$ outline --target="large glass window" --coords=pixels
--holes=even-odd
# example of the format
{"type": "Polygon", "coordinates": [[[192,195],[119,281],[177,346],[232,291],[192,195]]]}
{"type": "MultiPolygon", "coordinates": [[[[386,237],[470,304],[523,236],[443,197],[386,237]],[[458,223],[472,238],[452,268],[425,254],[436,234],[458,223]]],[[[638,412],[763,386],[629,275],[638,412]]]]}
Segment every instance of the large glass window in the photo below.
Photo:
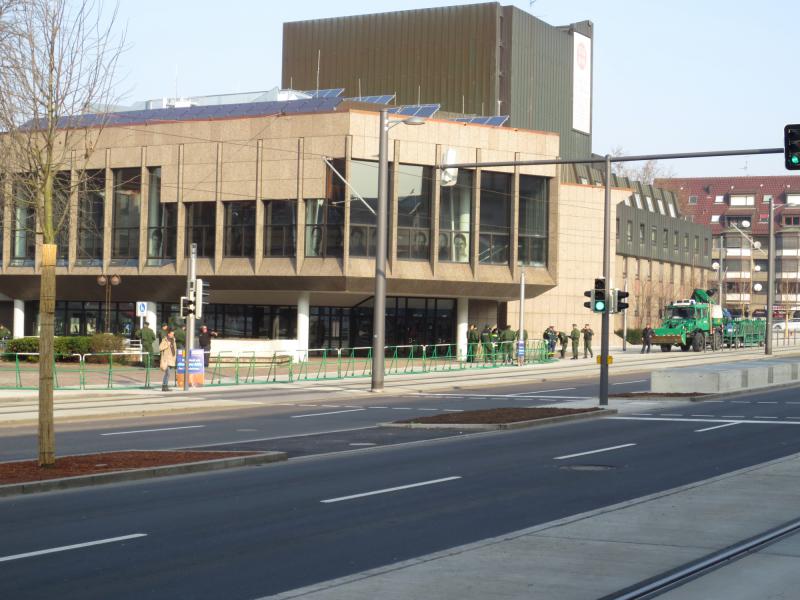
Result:
{"type": "Polygon", "coordinates": [[[326,187],[326,197],[322,199],[314,199],[306,200],[305,256],[310,257],[343,257],[344,209],[344,185],[335,174],[328,169],[326,187]]]}
{"type": "Polygon", "coordinates": [[[57,264],[62,265],[66,265],[68,261],[69,249],[70,213],[69,211],[70,189],[71,180],[69,171],[61,171],[56,174],[53,184],[53,225],[55,232],[55,242],[57,246],[57,264]]]}
{"type": "Polygon", "coordinates": [[[113,189],[112,260],[129,263],[138,262],[139,244],[140,211],[141,189],[141,170],[136,168],[113,169],[113,189]]]}
{"type": "Polygon", "coordinates": [[[294,257],[296,245],[295,235],[296,229],[296,213],[297,203],[293,200],[264,201],[265,222],[264,241],[264,256],[270,257],[294,257]]]}
{"type": "Polygon", "coordinates": [[[149,167],[148,204],[148,263],[153,264],[158,264],[164,261],[175,260],[177,251],[177,203],[161,203],[161,167],[149,167]]]}
{"type": "Polygon", "coordinates": [[[498,264],[508,264],[509,259],[510,223],[510,213],[512,186],[512,174],[483,171],[481,175],[480,208],[479,262],[483,263],[498,264]]]}
{"type": "Polygon", "coordinates": [[[398,169],[395,183],[398,200],[397,257],[403,259],[430,259],[430,253],[432,186],[433,179],[431,167],[401,164],[398,169]]]}
{"type": "Polygon", "coordinates": [[[214,202],[195,202],[185,204],[186,223],[185,246],[185,255],[189,256],[192,242],[197,244],[197,257],[213,258],[215,252],[216,206],[214,202]]]}
{"type": "Polygon", "coordinates": [[[545,266],[547,259],[547,244],[548,222],[547,218],[548,196],[548,183],[546,178],[522,175],[519,177],[520,190],[519,217],[519,238],[518,243],[519,265],[526,265],[545,266]]]}
{"type": "MultiPolygon", "coordinates": [[[[135,308],[133,302],[111,302],[107,311],[105,303],[101,302],[65,301],[56,301],[55,305],[54,326],[56,336],[88,336],[100,333],[107,332],[130,337],[139,324],[135,316],[135,308]],[[107,328],[105,320],[107,314],[109,318],[109,323],[107,328]]],[[[39,302],[30,302],[31,312],[35,316],[31,324],[32,329],[31,334],[38,335],[38,325],[39,302]]]]}
{"type": "Polygon", "coordinates": [[[253,257],[255,250],[255,201],[250,201],[224,202],[225,225],[224,240],[224,257],[253,257]]]}
{"type": "Polygon", "coordinates": [[[79,184],[77,235],[77,263],[87,265],[100,265],[103,257],[104,228],[105,170],[91,170],[84,173],[79,184]]]}
{"type": "Polygon", "coordinates": [[[20,266],[25,265],[32,265],[35,257],[35,230],[36,225],[35,212],[32,195],[29,187],[21,183],[14,185],[13,195],[11,243],[11,264],[20,266]]]}
{"type": "Polygon", "coordinates": [[[378,166],[376,162],[352,160],[350,164],[350,183],[362,198],[350,193],[350,238],[349,255],[355,257],[374,257],[376,253],[378,178],[378,166]]]}
{"type": "Polygon", "coordinates": [[[467,263],[469,259],[471,246],[472,212],[472,204],[474,180],[474,172],[460,169],[458,175],[456,185],[441,187],[440,201],[439,236],[439,260],[452,262],[467,263]]]}
{"type": "Polygon", "coordinates": [[[287,339],[296,339],[297,311],[295,306],[276,306],[225,304],[211,304],[204,310],[203,323],[222,337],[235,338],[287,339]]]}

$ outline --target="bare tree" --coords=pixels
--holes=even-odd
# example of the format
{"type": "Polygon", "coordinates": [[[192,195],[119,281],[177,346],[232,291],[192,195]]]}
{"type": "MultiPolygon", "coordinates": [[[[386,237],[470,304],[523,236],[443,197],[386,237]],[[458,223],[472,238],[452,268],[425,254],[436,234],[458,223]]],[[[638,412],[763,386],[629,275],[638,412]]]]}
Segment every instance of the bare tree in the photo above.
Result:
{"type": "MultiPolygon", "coordinates": [[[[54,313],[56,290],[55,267],[59,244],[63,239],[69,220],[71,200],[82,186],[86,161],[91,157],[105,121],[101,114],[89,127],[84,114],[112,105],[116,66],[123,47],[124,35],[114,33],[116,14],[104,15],[97,4],[89,0],[0,0],[4,5],[2,47],[0,51],[0,150],[6,197],[10,192],[15,232],[26,231],[41,237],[39,327],[39,465],[48,466],[55,463],[55,440],[53,422],[54,313]]],[[[13,239],[14,244],[30,242],[26,239],[13,239]]]]}
{"type": "MultiPolygon", "coordinates": [[[[623,162],[612,163],[612,170],[616,175],[628,178],[631,181],[638,181],[651,186],[656,179],[671,178],[675,177],[676,173],[672,167],[667,167],[655,160],[649,160],[641,163],[623,162]]],[[[624,149],[620,146],[612,148],[610,155],[613,157],[619,157],[625,155],[624,149]]]]}

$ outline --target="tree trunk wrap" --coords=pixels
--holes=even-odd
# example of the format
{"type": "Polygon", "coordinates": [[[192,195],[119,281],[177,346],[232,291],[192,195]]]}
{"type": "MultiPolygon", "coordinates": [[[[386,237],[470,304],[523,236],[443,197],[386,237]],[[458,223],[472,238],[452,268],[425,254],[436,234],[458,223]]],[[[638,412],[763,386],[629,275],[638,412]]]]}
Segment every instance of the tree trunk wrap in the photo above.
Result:
{"type": "Polygon", "coordinates": [[[57,248],[56,244],[42,244],[39,321],[40,323],[39,340],[39,444],[38,461],[40,466],[50,466],[55,464],[54,408],[53,402],[54,338],[54,320],[56,285],[55,268],[57,248]]]}

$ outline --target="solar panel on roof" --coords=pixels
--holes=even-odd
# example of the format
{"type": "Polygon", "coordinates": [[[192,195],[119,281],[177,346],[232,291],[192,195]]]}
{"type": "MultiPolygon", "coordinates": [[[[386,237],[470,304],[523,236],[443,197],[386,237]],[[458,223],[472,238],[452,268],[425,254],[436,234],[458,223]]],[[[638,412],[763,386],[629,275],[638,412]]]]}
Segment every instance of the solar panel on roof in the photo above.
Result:
{"type": "Polygon", "coordinates": [[[440,104],[423,104],[421,105],[408,105],[393,107],[388,109],[388,113],[398,114],[408,116],[431,117],[440,109],[440,104]]]}
{"type": "Polygon", "coordinates": [[[344,88],[334,88],[330,89],[310,90],[302,93],[310,94],[312,98],[337,98],[344,92],[344,88]]]}
{"type": "Polygon", "coordinates": [[[457,122],[463,122],[473,124],[480,124],[498,127],[504,125],[509,118],[509,115],[501,115],[497,116],[464,117],[459,117],[450,120],[457,122]]]}
{"type": "Polygon", "coordinates": [[[387,95],[379,95],[365,96],[349,98],[345,98],[346,101],[361,102],[379,104],[389,104],[395,97],[394,93],[387,95]]]}

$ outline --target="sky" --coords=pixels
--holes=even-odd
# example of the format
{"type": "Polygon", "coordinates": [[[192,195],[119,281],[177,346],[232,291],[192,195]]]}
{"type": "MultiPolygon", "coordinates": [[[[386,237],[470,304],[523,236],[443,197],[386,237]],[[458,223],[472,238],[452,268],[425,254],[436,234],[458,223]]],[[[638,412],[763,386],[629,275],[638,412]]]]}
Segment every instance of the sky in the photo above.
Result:
{"type": "MultiPolygon", "coordinates": [[[[526,0],[510,3],[555,26],[589,19],[594,23],[593,152],[603,155],[619,148],[628,155],[783,147],[783,125],[800,122],[800,57],[796,25],[800,20],[800,3],[795,0],[763,0],[756,2],[701,0],[526,0]]],[[[176,95],[188,96],[272,89],[281,83],[282,23],[291,21],[462,4],[469,2],[407,0],[401,4],[378,0],[368,3],[343,0],[334,3],[311,0],[271,2],[260,0],[120,0],[118,23],[126,28],[127,49],[120,61],[121,90],[125,103],[176,95]]],[[[661,168],[678,177],[785,175],[782,155],[660,161],[661,168]]]]}

